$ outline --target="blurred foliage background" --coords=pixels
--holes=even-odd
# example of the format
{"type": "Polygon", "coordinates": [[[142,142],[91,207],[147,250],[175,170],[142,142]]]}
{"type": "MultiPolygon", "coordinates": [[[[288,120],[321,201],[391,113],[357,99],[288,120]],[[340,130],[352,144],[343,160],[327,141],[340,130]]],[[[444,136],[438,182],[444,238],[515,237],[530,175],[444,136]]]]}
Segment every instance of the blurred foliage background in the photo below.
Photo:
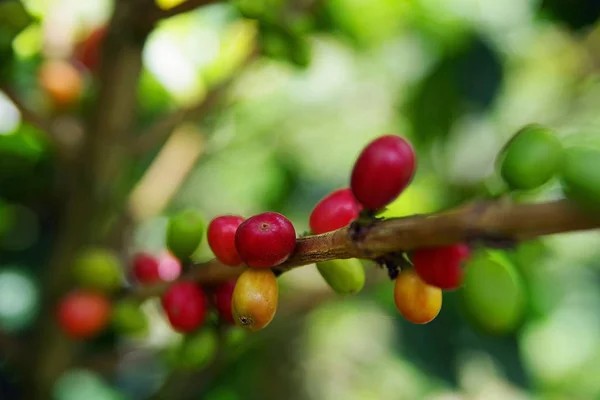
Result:
{"type": "MultiPolygon", "coordinates": [[[[144,49],[136,119],[141,131],[177,108],[193,107],[219,85],[231,79],[226,105],[180,124],[169,138],[157,143],[133,162],[126,174],[135,224],[133,239],[123,251],[123,259],[139,250],[162,253],[167,216],[188,205],[199,208],[208,220],[224,212],[248,215],[268,210],[281,212],[292,220],[298,233],[308,229],[308,216],[315,203],[331,190],[348,185],[351,167],[362,146],[381,134],[395,132],[407,137],[416,147],[420,165],[414,182],[386,213],[390,217],[438,211],[493,192],[499,183],[493,169],[497,153],[516,130],[526,123],[539,122],[557,130],[565,144],[590,143],[600,146],[600,46],[599,3],[593,0],[514,0],[496,1],[474,0],[331,0],[327,1],[239,0],[209,5],[164,21],[152,32],[144,49]],[[257,45],[261,53],[251,62],[244,61],[257,45]]],[[[108,370],[101,361],[65,372],[48,399],[144,399],[163,392],[175,399],[456,399],[600,399],[600,234],[589,232],[555,236],[528,243],[507,254],[525,291],[518,318],[509,322],[502,334],[492,334],[464,310],[458,293],[445,293],[442,314],[429,325],[415,326],[403,321],[393,305],[392,282],[379,278],[359,295],[348,298],[334,298],[312,265],[282,275],[283,303],[274,323],[264,331],[248,336],[234,329],[228,333],[226,355],[204,372],[172,373],[163,353],[179,336],[170,330],[154,299],[143,306],[151,321],[150,335],[141,339],[121,338],[108,334],[89,344],[90,353],[118,357],[108,370]]],[[[55,150],[38,128],[28,123],[8,94],[8,87],[40,114],[53,116],[57,131],[79,119],[97,90],[93,74],[73,58],[78,44],[108,21],[114,4],[108,0],[27,0],[0,2],[0,82],[0,155],[0,337],[27,338],[39,309],[39,272],[45,268],[56,234],[61,182],[55,150]],[[68,60],[81,75],[81,98],[76,104],[61,108],[43,87],[40,72],[49,60],[68,60]]],[[[9,358],[0,360],[0,399],[17,399],[20,379],[9,358]]],[[[524,202],[551,199],[560,195],[555,182],[523,198],[524,202]]],[[[496,304],[483,311],[493,317],[502,315],[502,292],[496,304]]],[[[212,258],[207,244],[194,257],[200,261],[212,258]]],[[[163,9],[176,6],[181,0],[156,0],[163,9]]],[[[69,79],[56,70],[48,79],[63,83],[69,79]]],[[[365,267],[384,278],[384,272],[365,262],[365,267]]],[[[76,143],[76,133],[61,140],[76,143]]]]}

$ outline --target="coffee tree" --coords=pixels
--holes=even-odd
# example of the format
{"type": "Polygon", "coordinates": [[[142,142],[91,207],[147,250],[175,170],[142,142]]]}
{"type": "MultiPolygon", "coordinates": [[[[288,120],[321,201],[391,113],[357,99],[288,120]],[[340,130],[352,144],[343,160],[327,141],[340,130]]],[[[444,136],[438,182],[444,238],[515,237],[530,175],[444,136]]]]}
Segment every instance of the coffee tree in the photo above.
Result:
{"type": "MultiPolygon", "coordinates": [[[[0,88],[4,96],[0,145],[0,349],[3,353],[1,398],[45,399],[206,398],[283,398],[296,391],[271,369],[286,370],[291,362],[283,349],[294,346],[293,326],[330,299],[351,309],[359,299],[374,299],[394,308],[394,320],[403,327],[408,345],[423,353],[440,350],[428,360],[446,371],[422,367],[444,378],[458,347],[447,337],[467,328],[472,341],[490,340],[489,353],[517,353],[516,341],[524,326],[545,314],[538,295],[546,287],[535,267],[553,256],[545,237],[600,228],[600,150],[595,132],[575,143],[552,120],[527,119],[506,128],[502,143],[479,165],[478,180],[461,186],[447,182],[438,148],[448,147],[461,115],[490,112],[507,73],[496,50],[457,16],[447,27],[425,1],[401,5],[375,3],[363,9],[351,1],[176,1],[124,0],[105,4],[104,15],[86,14],[94,23],[78,32],[76,11],[62,5],[45,9],[38,2],[9,0],[0,3],[0,88]],[[369,126],[369,134],[351,134],[354,115],[347,116],[349,133],[327,137],[327,131],[290,133],[290,125],[314,125],[346,117],[316,107],[303,116],[279,96],[270,102],[245,97],[257,79],[271,92],[283,75],[306,78],[311,70],[327,70],[327,49],[316,67],[320,35],[336,39],[372,65],[386,69],[391,87],[410,87],[411,97],[401,109],[407,121],[369,126]],[[392,77],[400,66],[380,67],[393,59],[379,56],[410,45],[394,42],[407,31],[438,44],[444,54],[433,66],[416,63],[419,75],[407,84],[392,77]],[[193,45],[185,46],[195,63],[169,70],[177,97],[149,66],[177,66],[172,38],[185,43],[196,30],[208,38],[202,44],[217,43],[217,51],[205,61],[193,45]],[[303,175],[299,154],[322,171],[345,165],[323,186],[303,175]],[[311,269],[321,285],[320,291],[289,284],[311,269]],[[207,165],[203,187],[190,184],[193,167],[207,165]],[[164,40],[162,58],[150,57],[164,40]],[[440,35],[429,23],[434,24],[455,38],[440,35]],[[493,347],[510,340],[509,351],[493,347]],[[188,200],[176,200],[187,190],[188,200]],[[230,156],[219,164],[220,153],[230,156]],[[343,142],[354,142],[351,152],[343,142]]],[[[598,394],[583,380],[556,393],[598,394]]],[[[338,85],[342,70],[319,80],[319,85],[338,85]]],[[[297,78],[306,103],[319,100],[303,88],[311,82],[297,78]]],[[[366,114],[374,112],[368,97],[358,102],[366,114]]],[[[546,2],[541,10],[560,10],[559,2],[546,2]]],[[[481,149],[465,146],[460,151],[475,153],[481,149]]],[[[407,398],[425,396],[426,389],[407,398]]]]}

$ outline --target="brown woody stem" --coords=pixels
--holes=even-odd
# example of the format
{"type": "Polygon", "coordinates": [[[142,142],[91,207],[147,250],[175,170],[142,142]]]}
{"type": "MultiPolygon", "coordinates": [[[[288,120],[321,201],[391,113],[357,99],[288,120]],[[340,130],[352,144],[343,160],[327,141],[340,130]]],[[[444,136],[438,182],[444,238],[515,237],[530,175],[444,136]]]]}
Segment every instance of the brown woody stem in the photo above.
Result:
{"type": "MultiPolygon", "coordinates": [[[[336,259],[356,258],[373,260],[390,253],[408,251],[417,248],[445,245],[467,241],[480,237],[499,237],[517,241],[532,239],[540,236],[600,228],[600,218],[589,215],[567,200],[559,200],[551,202],[532,204],[514,204],[498,201],[476,202],[459,208],[438,213],[375,221],[372,225],[364,229],[358,237],[345,228],[319,235],[298,238],[295,251],[287,261],[276,268],[283,271],[318,262],[336,259]]],[[[245,267],[228,267],[215,259],[197,265],[180,279],[194,281],[209,286],[237,278],[243,271],[245,267]]],[[[138,298],[145,298],[160,295],[170,284],[136,288],[131,295],[138,298]]]]}

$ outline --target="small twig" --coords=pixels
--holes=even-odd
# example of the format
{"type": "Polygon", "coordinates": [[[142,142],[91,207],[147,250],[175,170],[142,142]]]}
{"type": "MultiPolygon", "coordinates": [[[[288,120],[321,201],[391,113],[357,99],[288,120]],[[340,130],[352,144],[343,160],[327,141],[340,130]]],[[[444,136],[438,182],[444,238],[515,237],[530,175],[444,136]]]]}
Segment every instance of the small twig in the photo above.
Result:
{"type": "MultiPolygon", "coordinates": [[[[284,263],[277,266],[278,270],[286,271],[298,267],[328,260],[354,258],[375,260],[391,253],[407,251],[422,247],[439,246],[462,242],[478,237],[494,236],[518,241],[532,239],[539,236],[600,228],[600,217],[594,217],[582,211],[578,207],[566,200],[560,200],[551,202],[534,204],[509,204],[497,201],[470,204],[456,209],[435,214],[380,220],[367,227],[358,240],[349,235],[349,227],[320,235],[298,238],[294,254],[284,263]]],[[[245,267],[227,267],[215,259],[197,265],[180,279],[195,281],[208,286],[234,279],[242,273],[245,267]]],[[[144,298],[160,295],[170,284],[165,284],[136,288],[129,296],[144,298]]]]}

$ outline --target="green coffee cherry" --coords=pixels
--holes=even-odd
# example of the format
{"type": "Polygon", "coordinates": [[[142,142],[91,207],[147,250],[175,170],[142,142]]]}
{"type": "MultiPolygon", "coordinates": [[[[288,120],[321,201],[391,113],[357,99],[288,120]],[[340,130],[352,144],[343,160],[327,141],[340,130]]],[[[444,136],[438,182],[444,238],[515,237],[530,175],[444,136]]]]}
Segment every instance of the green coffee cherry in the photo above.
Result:
{"type": "Polygon", "coordinates": [[[139,336],[145,336],[148,332],[149,324],[146,316],[141,309],[139,302],[132,300],[123,300],[118,302],[113,306],[111,320],[112,325],[116,332],[124,335],[139,336]]]}
{"type": "Polygon", "coordinates": [[[73,276],[77,283],[82,287],[99,290],[105,292],[112,292],[116,290],[121,286],[122,272],[121,265],[119,259],[115,253],[107,249],[94,247],[84,250],[77,258],[73,267],[73,276]]]}
{"type": "Polygon", "coordinates": [[[167,232],[166,242],[168,249],[172,252],[174,256],[181,260],[187,260],[193,254],[200,244],[205,230],[205,222],[203,217],[198,211],[189,209],[180,212],[171,218],[168,225],[167,232]]]}
{"type": "Polygon", "coordinates": [[[518,328],[524,317],[527,307],[527,298],[524,283],[517,270],[503,252],[494,250],[483,250],[475,254],[466,269],[462,287],[458,292],[460,302],[468,320],[476,326],[489,333],[496,334],[508,334],[518,328]]]}
{"type": "Polygon", "coordinates": [[[565,155],[565,159],[561,175],[561,181],[565,195],[569,199],[577,203],[591,212],[600,213],[600,150],[596,149],[580,147],[574,147],[566,150],[565,155]]]}
{"type": "Polygon", "coordinates": [[[528,190],[534,189],[548,182],[554,175],[558,173],[562,163],[563,155],[562,146],[552,130],[539,125],[533,124],[521,129],[511,140],[506,147],[500,170],[501,175],[505,182],[513,189],[528,190]]]}
{"type": "Polygon", "coordinates": [[[166,349],[165,353],[166,361],[170,367],[181,370],[200,369],[209,364],[215,357],[218,345],[218,338],[214,329],[205,328],[199,332],[186,337],[180,342],[166,349]]]}
{"type": "Polygon", "coordinates": [[[341,295],[347,295],[357,293],[363,288],[365,281],[365,273],[362,265],[358,259],[341,259],[317,263],[317,269],[329,286],[337,293],[341,295]]]}

